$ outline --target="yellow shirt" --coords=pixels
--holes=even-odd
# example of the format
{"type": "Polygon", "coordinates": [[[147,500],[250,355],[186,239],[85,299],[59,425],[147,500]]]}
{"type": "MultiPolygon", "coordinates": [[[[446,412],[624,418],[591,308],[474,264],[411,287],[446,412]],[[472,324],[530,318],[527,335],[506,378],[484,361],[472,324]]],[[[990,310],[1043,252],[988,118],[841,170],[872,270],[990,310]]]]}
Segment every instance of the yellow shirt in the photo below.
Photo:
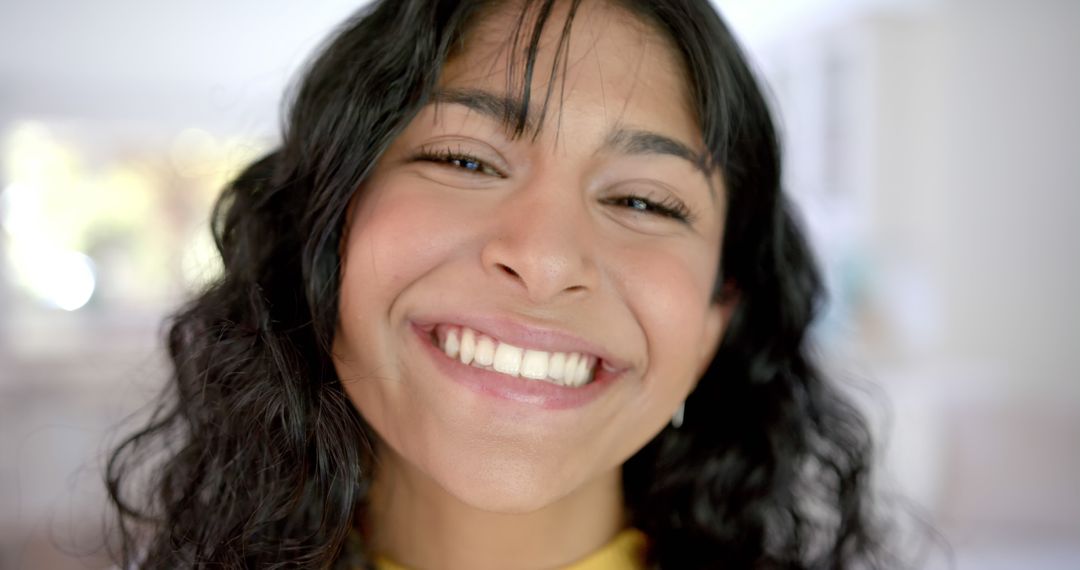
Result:
{"type": "MultiPolygon", "coordinates": [[[[603,547],[585,558],[563,568],[563,570],[644,570],[644,561],[646,541],[646,536],[640,531],[632,528],[624,530],[603,547]]],[[[407,568],[384,558],[380,557],[376,560],[376,569],[381,570],[408,570],[407,568]]]]}

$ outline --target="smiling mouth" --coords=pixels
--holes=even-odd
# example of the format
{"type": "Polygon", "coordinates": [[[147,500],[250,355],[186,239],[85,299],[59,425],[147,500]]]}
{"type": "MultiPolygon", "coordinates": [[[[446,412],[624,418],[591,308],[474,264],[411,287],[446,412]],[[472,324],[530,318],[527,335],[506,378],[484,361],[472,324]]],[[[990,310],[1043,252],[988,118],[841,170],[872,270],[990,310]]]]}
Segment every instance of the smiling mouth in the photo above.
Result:
{"type": "Polygon", "coordinates": [[[503,342],[464,326],[440,324],[432,328],[429,335],[429,340],[447,356],[467,365],[509,376],[545,382],[567,387],[578,388],[589,384],[595,379],[597,367],[603,362],[595,356],[577,352],[552,352],[520,347],[503,342]]]}

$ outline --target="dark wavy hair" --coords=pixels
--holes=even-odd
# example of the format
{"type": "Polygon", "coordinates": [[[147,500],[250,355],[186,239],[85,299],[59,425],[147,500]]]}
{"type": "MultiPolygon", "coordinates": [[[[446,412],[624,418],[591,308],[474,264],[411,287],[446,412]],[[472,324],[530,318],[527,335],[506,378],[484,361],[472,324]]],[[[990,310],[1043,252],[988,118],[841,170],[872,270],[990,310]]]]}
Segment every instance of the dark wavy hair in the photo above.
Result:
{"type": "MultiPolygon", "coordinates": [[[[106,484],[119,521],[116,554],[126,568],[353,568],[370,566],[372,555],[352,528],[364,513],[374,456],[372,431],[346,395],[329,357],[338,317],[340,253],[347,204],[392,140],[428,101],[445,61],[462,48],[465,31],[499,2],[476,0],[386,0],[374,2],[343,24],[308,67],[293,95],[280,147],[246,169],[226,189],[215,206],[213,233],[225,267],[220,278],[171,317],[166,341],[174,370],[149,422],[119,444],[107,465],[106,484]]],[[[664,429],[624,465],[624,493],[631,523],[649,536],[648,565],[665,569],[719,568],[816,569],[881,566],[884,560],[872,519],[868,476],[871,442],[865,421],[824,378],[811,359],[807,331],[822,303],[822,283],[791,206],[782,194],[779,143],[768,106],[738,44],[707,0],[623,0],[617,3],[666,35],[684,60],[689,89],[712,164],[724,177],[730,202],[714,299],[737,295],[736,309],[713,361],[686,402],[685,424],[664,429]]],[[[511,44],[517,62],[508,73],[508,84],[528,98],[540,32],[549,22],[555,0],[522,0],[511,44]]],[[[505,117],[519,137],[526,131],[525,116],[505,117]]],[[[567,42],[578,0],[572,0],[561,38],[567,42]]],[[[556,80],[560,63],[545,73],[556,80]]],[[[552,91],[541,103],[546,111],[552,91]]]]}

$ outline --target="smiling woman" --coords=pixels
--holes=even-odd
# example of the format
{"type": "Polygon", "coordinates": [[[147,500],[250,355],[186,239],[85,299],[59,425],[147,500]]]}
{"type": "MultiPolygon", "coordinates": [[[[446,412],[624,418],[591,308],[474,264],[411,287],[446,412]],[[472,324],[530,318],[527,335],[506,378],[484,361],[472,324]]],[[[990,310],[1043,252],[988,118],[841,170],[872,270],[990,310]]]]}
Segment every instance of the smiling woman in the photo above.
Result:
{"type": "Polygon", "coordinates": [[[779,189],[778,145],[766,106],[737,46],[707,1],[622,2],[591,0],[503,2],[409,0],[375,3],[343,26],[300,82],[281,148],[253,165],[230,186],[218,203],[215,236],[225,264],[224,276],[174,317],[168,340],[176,372],[155,419],[116,450],[109,467],[108,486],[120,513],[125,567],[504,568],[830,568],[879,562],[866,501],[868,438],[861,418],[823,381],[806,355],[806,333],[821,294],[813,263],[779,189]],[[164,445],[171,453],[142,487],[132,481],[141,459],[164,445]]]}

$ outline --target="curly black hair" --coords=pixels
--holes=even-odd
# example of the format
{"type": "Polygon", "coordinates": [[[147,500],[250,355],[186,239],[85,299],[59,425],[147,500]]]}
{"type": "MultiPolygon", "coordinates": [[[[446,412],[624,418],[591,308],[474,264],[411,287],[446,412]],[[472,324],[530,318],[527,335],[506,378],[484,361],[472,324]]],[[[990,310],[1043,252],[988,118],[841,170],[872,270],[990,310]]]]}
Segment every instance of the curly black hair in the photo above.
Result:
{"type": "MultiPolygon", "coordinates": [[[[174,371],[149,423],[124,440],[110,457],[105,480],[119,520],[118,556],[124,568],[369,568],[373,555],[352,528],[366,507],[376,437],[345,393],[329,356],[338,318],[340,246],[348,203],[387,147],[431,96],[444,63],[460,46],[467,28],[499,2],[476,0],[381,0],[367,6],[341,26],[308,67],[292,97],[280,147],[248,167],[226,189],[215,206],[213,233],[225,267],[221,277],[171,317],[166,340],[174,371]]],[[[720,568],[799,569],[878,567],[885,563],[871,512],[869,471],[872,443],[865,420],[820,373],[811,356],[807,331],[822,303],[823,285],[792,208],[781,192],[781,156],[769,107],[739,45],[707,0],[611,0],[667,35],[684,61],[693,102],[712,166],[722,172],[730,200],[714,299],[738,292],[737,306],[716,355],[686,402],[686,422],[678,429],[666,427],[623,466],[624,494],[631,524],[649,536],[648,565],[665,569],[720,568]]],[[[535,10],[539,17],[513,32],[524,58],[515,85],[530,86],[539,34],[556,0],[522,0],[522,10],[535,10]]],[[[579,0],[573,0],[561,34],[565,42],[579,0]]],[[[521,135],[526,117],[506,117],[521,135]]]]}

